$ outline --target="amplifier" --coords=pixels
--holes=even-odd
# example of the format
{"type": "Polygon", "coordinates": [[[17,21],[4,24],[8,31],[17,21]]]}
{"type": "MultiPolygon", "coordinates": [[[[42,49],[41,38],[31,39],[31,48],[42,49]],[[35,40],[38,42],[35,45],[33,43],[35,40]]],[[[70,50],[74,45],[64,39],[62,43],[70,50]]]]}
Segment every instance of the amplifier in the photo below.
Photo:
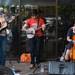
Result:
{"type": "Polygon", "coordinates": [[[75,63],[73,62],[63,62],[53,61],[49,61],[48,66],[48,74],[52,75],[50,74],[57,75],[75,75],[75,70],[74,72],[75,68],[75,63]]]}

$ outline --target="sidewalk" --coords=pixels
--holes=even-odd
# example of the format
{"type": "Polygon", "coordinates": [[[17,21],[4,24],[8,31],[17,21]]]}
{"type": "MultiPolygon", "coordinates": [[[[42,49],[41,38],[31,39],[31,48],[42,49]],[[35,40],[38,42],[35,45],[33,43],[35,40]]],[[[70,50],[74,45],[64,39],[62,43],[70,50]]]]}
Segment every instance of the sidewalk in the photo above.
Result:
{"type": "MultiPolygon", "coordinates": [[[[14,66],[16,71],[17,72],[21,74],[19,75],[35,75],[33,73],[34,69],[30,70],[32,69],[29,69],[30,63],[19,63],[16,61],[11,61],[11,63],[8,61],[6,61],[6,65],[7,67],[12,68],[12,66],[14,66]]],[[[35,73],[41,73],[40,72],[40,68],[36,69],[35,73]]],[[[46,63],[41,63],[46,65],[48,64],[46,63]]],[[[41,74],[37,74],[39,75],[41,74]]],[[[47,73],[47,70],[46,71],[47,73]]]]}

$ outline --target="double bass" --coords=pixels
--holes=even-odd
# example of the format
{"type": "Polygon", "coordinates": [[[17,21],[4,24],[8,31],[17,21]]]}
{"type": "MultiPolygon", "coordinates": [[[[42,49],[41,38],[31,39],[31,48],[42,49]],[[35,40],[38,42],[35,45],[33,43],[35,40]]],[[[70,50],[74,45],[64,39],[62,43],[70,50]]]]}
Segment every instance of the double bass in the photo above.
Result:
{"type": "MultiPolygon", "coordinates": [[[[74,43],[72,49],[71,47],[70,56],[70,60],[71,60],[75,61],[75,45],[74,43]]],[[[73,35],[72,40],[74,40],[75,42],[75,35],[73,35]]]]}

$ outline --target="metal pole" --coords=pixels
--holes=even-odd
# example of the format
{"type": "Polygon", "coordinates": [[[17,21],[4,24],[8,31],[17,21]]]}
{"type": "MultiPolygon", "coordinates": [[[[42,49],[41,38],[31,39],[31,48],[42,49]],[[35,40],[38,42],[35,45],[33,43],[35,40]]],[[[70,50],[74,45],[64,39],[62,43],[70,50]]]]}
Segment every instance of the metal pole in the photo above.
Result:
{"type": "Polygon", "coordinates": [[[57,58],[58,50],[57,52],[58,46],[57,48],[58,44],[58,0],[56,0],[56,56],[57,58]]]}

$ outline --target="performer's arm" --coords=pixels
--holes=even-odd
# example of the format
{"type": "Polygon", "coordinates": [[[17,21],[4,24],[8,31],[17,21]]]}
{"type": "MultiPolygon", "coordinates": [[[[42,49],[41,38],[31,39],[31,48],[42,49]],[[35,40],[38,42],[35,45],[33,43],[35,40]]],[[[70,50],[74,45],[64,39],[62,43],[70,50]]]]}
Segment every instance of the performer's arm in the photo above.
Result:
{"type": "Polygon", "coordinates": [[[73,31],[71,27],[68,31],[67,36],[67,41],[69,42],[73,42],[72,38],[71,37],[73,33],[73,31]]]}
{"type": "Polygon", "coordinates": [[[10,24],[15,18],[15,16],[11,16],[11,17],[8,21],[10,24]]]}
{"type": "Polygon", "coordinates": [[[23,23],[24,25],[22,27],[22,31],[26,31],[27,27],[28,27],[27,22],[28,21],[24,21],[23,23]]]}
{"type": "Polygon", "coordinates": [[[44,19],[43,21],[41,18],[41,26],[43,31],[44,31],[46,26],[45,25],[44,19]]]}
{"type": "Polygon", "coordinates": [[[27,26],[27,24],[24,24],[22,28],[22,31],[25,31],[27,26]]]}
{"type": "Polygon", "coordinates": [[[0,28],[0,30],[1,30],[7,27],[7,23],[4,18],[1,20],[4,20],[0,23],[2,24],[0,28]]]}
{"type": "Polygon", "coordinates": [[[67,40],[68,42],[72,42],[73,40],[69,37],[71,36],[67,36],[67,40]]]}

